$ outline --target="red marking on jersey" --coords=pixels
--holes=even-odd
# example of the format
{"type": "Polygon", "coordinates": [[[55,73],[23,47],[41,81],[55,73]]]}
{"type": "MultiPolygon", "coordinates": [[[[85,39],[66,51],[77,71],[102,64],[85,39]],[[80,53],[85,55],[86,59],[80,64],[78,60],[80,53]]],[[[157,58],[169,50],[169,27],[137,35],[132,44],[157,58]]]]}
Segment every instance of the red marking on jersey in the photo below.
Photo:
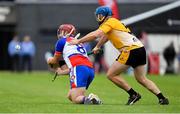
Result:
{"type": "Polygon", "coordinates": [[[67,43],[68,42],[72,40],[73,38],[74,37],[69,37],[67,38],[66,39],[67,43]]]}
{"type": "Polygon", "coordinates": [[[63,53],[61,52],[55,51],[55,55],[59,55],[63,53]]]}
{"type": "Polygon", "coordinates": [[[73,81],[71,84],[71,88],[76,88],[77,87],[73,81]]]}
{"type": "Polygon", "coordinates": [[[93,66],[92,62],[90,62],[88,58],[83,56],[79,54],[80,55],[74,55],[70,57],[69,56],[70,63],[71,61],[71,64],[73,67],[81,65],[87,66],[93,68],[93,66]]]}

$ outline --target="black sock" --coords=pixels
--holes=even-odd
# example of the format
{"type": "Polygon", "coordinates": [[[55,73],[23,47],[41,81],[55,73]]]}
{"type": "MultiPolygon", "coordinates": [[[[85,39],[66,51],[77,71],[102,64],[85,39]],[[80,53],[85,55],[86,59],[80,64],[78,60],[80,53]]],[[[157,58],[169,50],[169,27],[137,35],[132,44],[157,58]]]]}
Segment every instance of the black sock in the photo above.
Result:
{"type": "Polygon", "coordinates": [[[159,99],[165,99],[165,98],[162,93],[160,93],[156,95],[158,98],[159,99]]]}
{"type": "Polygon", "coordinates": [[[132,88],[126,92],[130,95],[130,97],[135,94],[137,94],[136,90],[135,92],[132,88]]]}

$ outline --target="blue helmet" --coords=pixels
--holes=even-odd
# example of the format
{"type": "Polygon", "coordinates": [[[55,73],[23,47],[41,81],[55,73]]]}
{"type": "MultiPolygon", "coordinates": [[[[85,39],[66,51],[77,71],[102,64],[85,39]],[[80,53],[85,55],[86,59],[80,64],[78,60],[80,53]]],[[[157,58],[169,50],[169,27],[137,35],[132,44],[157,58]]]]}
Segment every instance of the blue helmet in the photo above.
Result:
{"type": "Polygon", "coordinates": [[[101,6],[97,8],[96,7],[95,15],[96,15],[100,14],[106,17],[108,16],[112,16],[112,10],[107,6],[101,6]]]}

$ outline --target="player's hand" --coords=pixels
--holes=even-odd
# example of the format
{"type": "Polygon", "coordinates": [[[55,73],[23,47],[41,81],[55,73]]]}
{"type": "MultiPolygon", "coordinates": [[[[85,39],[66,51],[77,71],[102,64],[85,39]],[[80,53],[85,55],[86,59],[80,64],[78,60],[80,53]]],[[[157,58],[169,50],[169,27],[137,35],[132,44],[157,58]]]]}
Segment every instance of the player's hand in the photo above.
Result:
{"type": "Polygon", "coordinates": [[[51,57],[47,59],[47,64],[51,67],[49,68],[56,69],[58,67],[58,63],[52,58],[54,57],[51,57]]]}
{"type": "Polygon", "coordinates": [[[78,39],[74,39],[69,42],[71,46],[72,45],[75,45],[80,43],[78,39]]]}
{"type": "Polygon", "coordinates": [[[59,75],[65,75],[69,74],[70,70],[67,68],[68,69],[63,69],[59,67],[56,69],[56,73],[59,75]]]}
{"type": "Polygon", "coordinates": [[[53,57],[49,57],[47,60],[47,64],[49,65],[54,63],[53,57]]]}
{"type": "Polygon", "coordinates": [[[61,68],[57,68],[56,71],[56,72],[58,75],[62,75],[63,74],[63,70],[61,68]]]}
{"type": "Polygon", "coordinates": [[[100,52],[100,48],[96,47],[94,47],[93,50],[92,50],[94,54],[98,54],[100,52]]]}

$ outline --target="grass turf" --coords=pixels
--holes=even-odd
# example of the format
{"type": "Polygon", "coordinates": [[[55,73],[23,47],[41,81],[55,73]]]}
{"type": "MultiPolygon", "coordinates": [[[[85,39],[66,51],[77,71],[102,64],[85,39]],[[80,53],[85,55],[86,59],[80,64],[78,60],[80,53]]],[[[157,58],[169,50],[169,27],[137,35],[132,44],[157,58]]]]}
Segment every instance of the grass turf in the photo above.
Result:
{"type": "Polygon", "coordinates": [[[3,113],[7,112],[20,113],[54,113],[56,112],[61,113],[121,113],[140,113],[138,112],[145,113],[176,113],[180,112],[180,93],[179,89],[180,85],[180,76],[173,76],[169,75],[165,76],[147,76],[156,83],[163,93],[168,97],[170,101],[170,105],[164,106],[159,105],[156,97],[144,88],[137,83],[133,77],[125,75],[124,77],[134,88],[136,90],[142,95],[142,99],[133,106],[126,106],[125,104],[127,101],[128,97],[127,93],[120,89],[114,85],[106,78],[104,74],[96,75],[95,79],[88,90],[87,94],[91,92],[97,94],[102,100],[104,104],[102,105],[79,105],[73,104],[65,97],[69,89],[69,83],[68,76],[59,77],[52,83],[53,74],[46,72],[33,72],[29,74],[27,73],[18,73],[4,72],[0,72],[0,112],[3,113]]]}

